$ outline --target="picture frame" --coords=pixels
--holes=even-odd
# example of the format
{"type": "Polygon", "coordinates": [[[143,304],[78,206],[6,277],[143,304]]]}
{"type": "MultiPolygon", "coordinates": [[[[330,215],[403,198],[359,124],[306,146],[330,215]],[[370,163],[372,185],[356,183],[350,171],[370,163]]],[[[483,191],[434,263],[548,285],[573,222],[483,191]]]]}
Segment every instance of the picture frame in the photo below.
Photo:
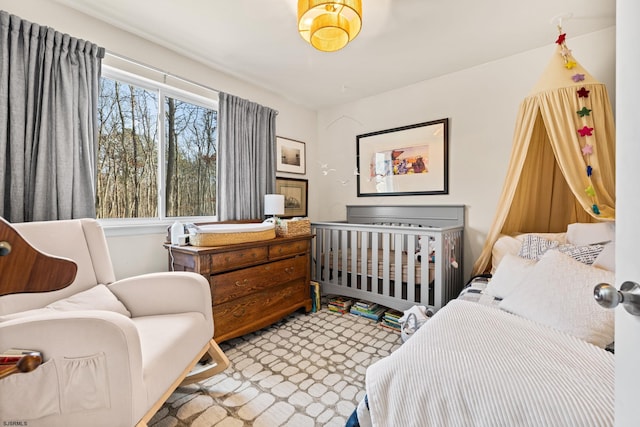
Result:
{"type": "Polygon", "coordinates": [[[282,218],[305,217],[308,215],[308,180],[304,179],[276,177],[276,188],[275,193],[285,195],[285,213],[281,216],[282,218]]]}
{"type": "Polygon", "coordinates": [[[284,172],[296,174],[306,174],[306,147],[304,142],[282,137],[276,136],[277,155],[276,168],[276,172],[284,172]]]}
{"type": "Polygon", "coordinates": [[[356,136],[357,150],[356,162],[359,173],[357,183],[357,197],[384,196],[448,194],[448,118],[368,133],[356,136]]]}

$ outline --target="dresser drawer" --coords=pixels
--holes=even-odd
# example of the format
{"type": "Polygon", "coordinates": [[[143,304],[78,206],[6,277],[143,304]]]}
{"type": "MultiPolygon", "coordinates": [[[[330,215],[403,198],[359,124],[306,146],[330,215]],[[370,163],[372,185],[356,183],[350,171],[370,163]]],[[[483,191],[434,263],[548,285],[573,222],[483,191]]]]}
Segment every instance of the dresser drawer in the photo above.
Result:
{"type": "Polygon", "coordinates": [[[257,292],[224,304],[214,304],[213,310],[214,324],[214,338],[227,335],[235,330],[242,329],[256,330],[273,322],[265,318],[271,313],[278,312],[301,303],[309,299],[309,287],[305,280],[300,279],[270,290],[257,292]]]}
{"type": "Polygon", "coordinates": [[[269,259],[276,259],[281,257],[286,256],[297,254],[303,254],[307,252],[309,248],[309,241],[307,240],[294,241],[296,242],[278,244],[274,244],[269,247],[269,259]]]}
{"type": "Polygon", "coordinates": [[[250,248],[239,250],[224,252],[211,255],[211,271],[214,273],[231,270],[243,267],[268,260],[268,250],[266,246],[262,246],[260,247],[250,248]]]}
{"type": "Polygon", "coordinates": [[[303,256],[296,257],[244,269],[216,275],[210,277],[211,290],[214,306],[246,295],[252,293],[264,290],[280,284],[286,283],[298,278],[306,278],[307,272],[307,265],[308,259],[303,256]]]}

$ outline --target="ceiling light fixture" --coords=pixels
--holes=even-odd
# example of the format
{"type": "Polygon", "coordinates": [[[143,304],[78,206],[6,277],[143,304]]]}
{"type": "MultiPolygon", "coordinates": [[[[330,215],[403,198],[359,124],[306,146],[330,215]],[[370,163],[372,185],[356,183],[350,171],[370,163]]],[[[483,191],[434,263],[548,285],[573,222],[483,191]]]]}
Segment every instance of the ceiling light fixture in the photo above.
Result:
{"type": "Polygon", "coordinates": [[[362,11],[361,0],[298,0],[298,30],[301,36],[314,47],[320,51],[331,52],[341,49],[357,36],[360,31],[362,23],[362,11]]]}

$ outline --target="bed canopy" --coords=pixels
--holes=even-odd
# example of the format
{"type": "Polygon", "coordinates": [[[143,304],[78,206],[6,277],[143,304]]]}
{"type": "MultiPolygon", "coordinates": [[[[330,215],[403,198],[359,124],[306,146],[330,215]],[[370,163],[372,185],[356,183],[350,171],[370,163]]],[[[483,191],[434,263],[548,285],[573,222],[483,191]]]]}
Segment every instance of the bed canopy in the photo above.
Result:
{"type": "Polygon", "coordinates": [[[615,217],[615,130],[613,116],[606,87],[591,76],[573,57],[565,42],[565,34],[559,32],[556,51],[543,74],[527,98],[521,103],[514,133],[513,147],[506,179],[493,223],[480,256],[474,265],[473,274],[479,274],[491,269],[491,252],[493,245],[500,235],[518,232],[565,232],[568,224],[578,222],[613,221],[615,217]]]}

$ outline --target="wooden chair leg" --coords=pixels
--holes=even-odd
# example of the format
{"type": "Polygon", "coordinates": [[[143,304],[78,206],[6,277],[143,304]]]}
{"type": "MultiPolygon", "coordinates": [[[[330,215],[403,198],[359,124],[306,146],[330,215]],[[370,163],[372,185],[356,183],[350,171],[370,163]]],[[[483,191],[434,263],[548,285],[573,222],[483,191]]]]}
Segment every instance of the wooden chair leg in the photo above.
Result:
{"type": "Polygon", "coordinates": [[[208,345],[207,353],[211,359],[205,366],[199,369],[197,368],[191,371],[184,379],[181,383],[180,386],[188,385],[197,382],[201,381],[225,370],[229,366],[230,362],[228,358],[220,348],[216,342],[212,339],[208,345]]]}

